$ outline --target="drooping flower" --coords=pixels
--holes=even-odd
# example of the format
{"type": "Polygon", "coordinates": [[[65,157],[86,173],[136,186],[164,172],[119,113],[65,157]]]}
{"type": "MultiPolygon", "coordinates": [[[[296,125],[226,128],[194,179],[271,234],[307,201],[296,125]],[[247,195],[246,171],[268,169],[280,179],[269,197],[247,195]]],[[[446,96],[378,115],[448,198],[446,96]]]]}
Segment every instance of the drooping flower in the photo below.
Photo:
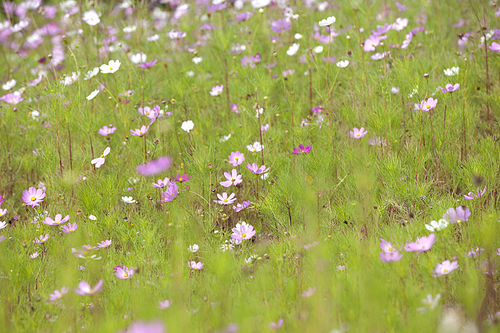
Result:
{"type": "Polygon", "coordinates": [[[182,174],[184,175],[177,174],[175,180],[178,182],[182,182],[180,183],[188,181],[191,179],[191,176],[186,175],[188,174],[182,174]]]}
{"type": "Polygon", "coordinates": [[[394,252],[385,253],[387,252],[380,252],[380,259],[382,262],[389,263],[396,262],[402,259],[403,255],[401,254],[397,251],[392,251],[394,252]]]}
{"type": "Polygon", "coordinates": [[[49,239],[50,235],[48,234],[44,235],[46,236],[41,235],[32,242],[34,243],[41,244],[46,242],[49,239]]]}
{"type": "Polygon", "coordinates": [[[449,223],[449,222],[444,219],[441,219],[438,221],[431,220],[430,225],[429,224],[425,224],[426,229],[432,232],[439,231],[440,231],[447,227],[449,223]]]}
{"type": "Polygon", "coordinates": [[[85,74],[84,75],[84,80],[88,80],[96,76],[99,72],[99,67],[95,67],[94,69],[89,71],[85,74]]]}
{"type": "Polygon", "coordinates": [[[186,121],[184,121],[181,126],[182,127],[180,128],[189,133],[194,127],[194,122],[190,120],[186,121]]]}
{"type": "Polygon", "coordinates": [[[252,152],[260,152],[263,148],[264,150],[264,145],[260,145],[262,144],[259,142],[253,142],[255,143],[251,145],[247,145],[247,149],[252,152]]]}
{"type": "Polygon", "coordinates": [[[222,93],[223,89],[223,85],[219,85],[221,86],[216,86],[212,87],[212,91],[211,89],[210,94],[212,96],[218,96],[222,93]]]}
{"type": "MultiPolygon", "coordinates": [[[[167,156],[163,156],[158,158],[144,164],[138,165],[136,169],[137,173],[143,176],[154,176],[158,175],[162,173],[171,167],[172,163],[172,158],[167,156]]],[[[168,178],[167,179],[168,182],[168,178]]]]}
{"type": "Polygon", "coordinates": [[[96,158],[91,161],[91,164],[95,164],[95,167],[98,168],[104,164],[105,160],[105,156],[107,156],[108,155],[110,151],[110,147],[107,147],[104,151],[102,155],[99,156],[101,157],[96,158]]]}
{"type": "Polygon", "coordinates": [[[310,152],[312,148],[312,146],[310,145],[304,146],[302,143],[298,148],[294,148],[292,154],[297,155],[306,154],[310,152]]]}
{"type": "Polygon", "coordinates": [[[435,234],[433,233],[429,235],[430,236],[417,238],[416,242],[411,242],[406,244],[405,247],[405,251],[410,252],[416,252],[423,253],[421,252],[430,250],[435,242],[435,234]]]}
{"type": "Polygon", "coordinates": [[[222,195],[218,193],[217,192],[217,196],[219,200],[212,200],[215,202],[222,205],[228,205],[233,203],[237,198],[236,198],[234,193],[233,193],[228,197],[227,193],[225,192],[224,191],[222,195]]]}
{"type": "Polygon", "coordinates": [[[98,248],[104,248],[108,247],[112,244],[112,240],[105,240],[97,244],[98,246],[98,248]]]}
{"type": "Polygon", "coordinates": [[[61,230],[66,234],[74,232],[78,228],[76,223],[70,224],[72,223],[68,223],[68,224],[62,227],[61,230]]]}
{"type": "Polygon", "coordinates": [[[443,93],[452,92],[453,92],[459,89],[460,88],[460,84],[458,83],[454,84],[456,85],[446,84],[445,88],[439,87],[443,93]]]}
{"type": "Polygon", "coordinates": [[[460,206],[455,209],[453,208],[449,208],[443,216],[444,217],[442,218],[451,223],[456,223],[467,222],[469,217],[472,214],[466,206],[460,206]]]}
{"type": "Polygon", "coordinates": [[[440,263],[435,267],[433,276],[436,277],[449,274],[452,271],[459,267],[458,262],[456,261],[451,262],[447,260],[440,263]]]}
{"type": "Polygon", "coordinates": [[[162,193],[162,201],[165,202],[173,201],[178,194],[179,188],[178,190],[178,185],[174,182],[170,182],[168,185],[167,189],[166,191],[162,193]]]}
{"type": "Polygon", "coordinates": [[[224,187],[229,187],[232,185],[237,185],[241,183],[242,181],[242,176],[238,174],[236,169],[233,169],[231,173],[227,172],[224,172],[224,176],[226,177],[226,181],[224,181],[220,182],[220,185],[224,187]]]}
{"type": "Polygon", "coordinates": [[[130,130],[131,135],[135,136],[139,136],[140,137],[144,135],[148,132],[149,128],[149,126],[143,125],[140,129],[130,130]]]}
{"type": "Polygon", "coordinates": [[[246,208],[250,206],[251,202],[249,199],[248,201],[244,201],[241,203],[237,203],[237,205],[235,206],[233,206],[233,208],[235,211],[237,213],[246,208]]]}
{"type": "Polygon", "coordinates": [[[63,218],[62,219],[62,214],[56,214],[55,218],[53,219],[49,217],[42,221],[44,224],[53,226],[54,225],[58,225],[66,222],[69,221],[70,217],[71,216],[67,215],[63,218]]]}
{"type": "Polygon", "coordinates": [[[24,190],[23,193],[22,199],[27,206],[33,206],[31,207],[39,206],[39,203],[43,202],[43,198],[44,198],[46,194],[44,193],[43,189],[36,189],[35,187],[31,187],[27,190],[24,190]]]}
{"type": "Polygon", "coordinates": [[[242,164],[245,159],[244,154],[238,151],[234,152],[231,152],[231,153],[228,158],[229,158],[229,163],[234,166],[238,166],[238,165],[242,164]]]}
{"type": "Polygon", "coordinates": [[[115,128],[111,123],[110,126],[103,126],[103,127],[98,130],[100,131],[98,131],[100,135],[105,136],[113,134],[116,130],[116,126],[115,128]]]}
{"type": "Polygon", "coordinates": [[[122,199],[123,202],[128,203],[135,203],[136,201],[136,200],[132,198],[134,197],[128,196],[123,196],[122,199]]]}
{"type": "Polygon", "coordinates": [[[367,134],[367,131],[364,130],[364,127],[359,128],[361,129],[355,128],[353,128],[353,130],[349,132],[350,137],[355,139],[359,139],[363,137],[367,134]]]}
{"type": "Polygon", "coordinates": [[[158,308],[159,309],[163,310],[169,308],[171,306],[172,302],[173,301],[167,300],[163,301],[159,301],[159,305],[158,308]]]}
{"type": "Polygon", "coordinates": [[[233,228],[232,230],[233,232],[230,237],[239,241],[251,239],[256,233],[256,231],[254,230],[252,225],[241,225],[240,228],[233,228]]]}
{"type": "Polygon", "coordinates": [[[170,181],[170,180],[167,176],[164,180],[160,179],[159,179],[157,183],[154,182],[150,185],[153,187],[162,188],[167,185],[170,181]]]}
{"type": "Polygon", "coordinates": [[[110,73],[114,73],[120,68],[121,62],[118,60],[110,60],[107,65],[105,64],[101,65],[100,67],[101,73],[106,74],[110,73]]]}
{"type": "Polygon", "coordinates": [[[122,279],[130,279],[133,277],[134,273],[134,269],[133,267],[129,268],[126,266],[122,267],[118,266],[114,269],[114,273],[117,278],[122,279]]]}
{"type": "Polygon", "coordinates": [[[255,163],[251,164],[248,164],[247,167],[252,173],[257,174],[261,174],[265,173],[269,171],[270,167],[267,168],[267,170],[265,165],[263,165],[260,167],[255,163]]]}
{"type": "Polygon", "coordinates": [[[103,280],[101,279],[100,279],[93,288],[86,282],[82,281],[78,284],[78,288],[75,288],[74,291],[76,294],[83,295],[92,295],[102,291],[103,280]]]}
{"type": "Polygon", "coordinates": [[[204,264],[200,262],[199,262],[192,261],[188,262],[189,267],[193,270],[202,270],[204,268],[204,264]]]}
{"type": "Polygon", "coordinates": [[[476,198],[478,198],[484,195],[486,191],[487,187],[485,186],[483,190],[482,190],[478,188],[476,194],[475,194],[472,192],[470,192],[466,195],[464,195],[465,200],[472,200],[476,198]]]}

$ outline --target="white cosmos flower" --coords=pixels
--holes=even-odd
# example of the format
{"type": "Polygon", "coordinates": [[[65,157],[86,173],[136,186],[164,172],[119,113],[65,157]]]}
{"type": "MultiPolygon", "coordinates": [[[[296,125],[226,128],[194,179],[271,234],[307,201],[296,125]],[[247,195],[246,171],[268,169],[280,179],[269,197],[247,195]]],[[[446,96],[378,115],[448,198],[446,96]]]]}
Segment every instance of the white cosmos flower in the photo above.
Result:
{"type": "Polygon", "coordinates": [[[301,44],[295,43],[291,46],[290,46],[286,53],[288,54],[286,55],[292,56],[296,54],[300,47],[300,45],[301,44]]]}
{"type": "Polygon", "coordinates": [[[147,37],[147,41],[151,42],[155,41],[159,39],[159,35],[157,34],[154,35],[149,37],[147,37]]]}
{"type": "Polygon", "coordinates": [[[438,231],[442,230],[448,226],[449,222],[443,219],[438,220],[440,221],[434,221],[434,220],[430,222],[430,226],[429,224],[425,224],[426,229],[432,232],[438,231]]]}
{"type": "Polygon", "coordinates": [[[408,19],[404,18],[397,18],[395,23],[393,23],[391,27],[393,30],[400,31],[404,29],[408,24],[408,19]]]}
{"type": "Polygon", "coordinates": [[[323,50],[323,46],[318,46],[316,47],[312,50],[316,53],[321,53],[323,50]]]}
{"type": "Polygon", "coordinates": [[[94,221],[97,220],[97,217],[93,215],[89,215],[88,219],[89,217],[89,219],[94,221]]]}
{"type": "Polygon", "coordinates": [[[108,64],[104,64],[100,66],[101,73],[107,74],[108,73],[115,73],[120,67],[121,63],[119,60],[113,61],[115,60],[110,60],[108,64]]]}
{"type": "Polygon", "coordinates": [[[4,216],[7,212],[7,209],[0,209],[0,217],[4,216]]]}
{"type": "Polygon", "coordinates": [[[124,28],[123,27],[123,32],[128,33],[130,33],[136,31],[136,27],[137,29],[136,25],[132,25],[134,26],[128,26],[124,28]]]}
{"type": "Polygon", "coordinates": [[[194,253],[198,251],[199,250],[199,246],[196,244],[192,244],[194,245],[190,245],[188,249],[189,249],[190,252],[194,253]]]}
{"type": "Polygon", "coordinates": [[[132,63],[137,64],[142,64],[140,63],[146,62],[147,56],[146,54],[142,53],[137,53],[132,55],[128,58],[130,59],[132,63]]]}
{"type": "Polygon", "coordinates": [[[4,222],[0,221],[0,229],[2,229],[6,227],[7,225],[8,224],[4,221],[2,221],[4,222]]]}
{"type": "Polygon", "coordinates": [[[95,67],[94,69],[89,71],[85,74],[84,75],[84,80],[88,80],[96,76],[99,72],[99,67],[95,67]]]}
{"type": "Polygon", "coordinates": [[[449,68],[444,70],[444,74],[447,76],[455,76],[459,74],[459,67],[451,67],[453,68],[449,68]]]}
{"type": "Polygon", "coordinates": [[[231,134],[230,134],[226,136],[224,136],[221,138],[219,138],[219,142],[224,142],[228,140],[230,137],[231,139],[231,134]]]}
{"type": "Polygon", "coordinates": [[[38,121],[37,117],[40,116],[40,112],[36,110],[34,110],[29,113],[29,114],[33,119],[38,121]]]}
{"type": "Polygon", "coordinates": [[[271,3],[271,0],[252,0],[251,3],[252,7],[255,8],[261,8],[267,6],[271,3]]]}
{"type": "Polygon", "coordinates": [[[344,60],[340,61],[336,63],[337,67],[342,68],[344,68],[348,66],[349,65],[349,61],[347,60],[344,60]]]}
{"type": "Polygon", "coordinates": [[[128,196],[123,196],[122,198],[122,202],[123,201],[126,203],[133,203],[137,202],[132,198],[134,197],[128,196]]]}
{"type": "Polygon", "coordinates": [[[196,65],[202,62],[203,58],[201,57],[194,57],[192,60],[196,65]]]}
{"type": "Polygon", "coordinates": [[[91,164],[95,164],[95,167],[98,168],[104,164],[105,160],[105,156],[107,156],[108,155],[110,151],[110,147],[107,147],[104,151],[102,155],[101,155],[97,158],[93,159],[91,162],[91,164]]]}
{"type": "Polygon", "coordinates": [[[192,71],[187,71],[186,74],[186,76],[191,77],[192,77],[196,74],[192,71]]]}
{"type": "Polygon", "coordinates": [[[91,26],[92,26],[96,25],[100,23],[100,19],[98,15],[95,10],[91,10],[86,12],[83,14],[82,20],[91,26]]]}
{"type": "Polygon", "coordinates": [[[263,150],[264,149],[264,145],[261,145],[260,142],[254,142],[254,144],[252,145],[247,145],[247,149],[252,152],[259,152],[263,150]]]}
{"type": "Polygon", "coordinates": [[[12,89],[16,84],[16,80],[15,79],[11,79],[13,80],[8,81],[4,84],[2,85],[2,89],[7,91],[8,90],[12,89]]]}
{"type": "Polygon", "coordinates": [[[92,91],[90,95],[85,98],[90,101],[91,100],[99,93],[99,91],[97,88],[96,90],[92,91]]]}
{"type": "Polygon", "coordinates": [[[301,34],[297,33],[294,35],[294,38],[298,40],[303,38],[303,36],[301,34]]]}
{"type": "Polygon", "coordinates": [[[190,120],[186,121],[184,121],[181,126],[182,127],[180,128],[189,133],[194,127],[194,122],[190,120]]]}
{"type": "Polygon", "coordinates": [[[328,26],[329,26],[334,23],[335,23],[336,19],[334,16],[332,16],[318,22],[319,26],[323,27],[328,26]]]}

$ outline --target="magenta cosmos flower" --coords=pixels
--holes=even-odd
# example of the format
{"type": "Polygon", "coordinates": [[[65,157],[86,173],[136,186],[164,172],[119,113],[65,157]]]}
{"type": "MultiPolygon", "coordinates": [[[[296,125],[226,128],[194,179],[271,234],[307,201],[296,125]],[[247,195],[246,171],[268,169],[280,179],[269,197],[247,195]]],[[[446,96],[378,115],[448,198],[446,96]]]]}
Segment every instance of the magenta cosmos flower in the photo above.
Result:
{"type": "Polygon", "coordinates": [[[429,98],[429,99],[422,101],[419,107],[421,111],[429,111],[435,108],[437,104],[438,100],[437,99],[429,98]]]}
{"type": "Polygon", "coordinates": [[[61,230],[66,234],[74,232],[78,228],[76,223],[70,224],[72,223],[68,223],[68,224],[62,227],[61,230]]]}
{"type": "Polygon", "coordinates": [[[416,252],[423,253],[421,252],[430,250],[435,242],[435,234],[433,233],[426,237],[417,238],[417,241],[408,243],[405,246],[405,251],[410,252],[416,252]]]}
{"type": "Polygon", "coordinates": [[[262,174],[267,172],[268,170],[269,172],[270,167],[267,168],[267,170],[265,165],[263,165],[260,167],[255,163],[252,164],[248,164],[247,167],[252,173],[257,174],[262,174]]]}
{"type": "Polygon", "coordinates": [[[148,62],[144,62],[141,64],[136,65],[140,68],[146,69],[144,68],[150,68],[156,64],[157,63],[157,59],[153,60],[155,61],[148,62]]]}
{"type": "Polygon", "coordinates": [[[49,217],[48,217],[44,220],[42,222],[47,225],[58,225],[66,222],[71,218],[69,217],[71,216],[67,215],[63,218],[62,219],[62,214],[56,214],[55,218],[53,219],[49,217]]]}
{"type": "Polygon", "coordinates": [[[443,93],[452,92],[453,92],[459,89],[460,88],[460,84],[458,83],[454,84],[456,85],[446,84],[445,88],[439,87],[443,93]]]}
{"type": "Polygon", "coordinates": [[[396,262],[402,259],[403,255],[396,251],[395,251],[388,253],[384,252],[380,252],[380,260],[383,262],[387,263],[396,262]]]}
{"type": "Polygon", "coordinates": [[[252,225],[243,225],[243,224],[238,228],[232,228],[233,234],[231,234],[231,238],[232,238],[238,241],[241,241],[245,239],[247,240],[252,238],[256,233],[252,225]]]}
{"type": "Polygon", "coordinates": [[[298,155],[305,154],[309,153],[311,151],[312,147],[311,145],[304,146],[302,143],[298,148],[294,148],[292,154],[298,155]]]}
{"type": "Polygon", "coordinates": [[[218,96],[222,93],[223,89],[223,85],[219,85],[221,86],[214,86],[210,92],[210,95],[213,96],[218,96]]]}
{"type": "Polygon", "coordinates": [[[500,44],[499,44],[495,42],[494,41],[490,47],[489,45],[489,48],[490,50],[500,52],[500,44]]]}
{"type": "Polygon", "coordinates": [[[23,101],[23,99],[20,92],[18,91],[14,91],[16,92],[10,93],[1,97],[0,98],[0,99],[9,104],[15,105],[23,101]]]}
{"type": "Polygon", "coordinates": [[[468,219],[471,214],[471,213],[467,207],[463,206],[460,206],[455,209],[453,208],[449,208],[443,216],[444,217],[442,218],[451,223],[459,223],[468,221],[468,219]]]}
{"type": "Polygon", "coordinates": [[[179,191],[178,186],[175,182],[171,182],[168,186],[166,191],[162,193],[162,201],[164,202],[168,202],[173,201],[178,194],[179,191]]]}
{"type": "Polygon", "coordinates": [[[140,107],[138,108],[138,112],[139,114],[147,117],[152,120],[156,119],[158,116],[160,111],[160,107],[157,105],[151,109],[150,107],[146,106],[144,108],[140,107]]]}
{"type": "Polygon", "coordinates": [[[75,288],[74,291],[76,294],[83,295],[92,295],[101,291],[102,291],[103,280],[101,279],[100,279],[93,288],[86,282],[82,281],[78,284],[78,288],[75,288]]]}
{"type": "Polygon", "coordinates": [[[458,268],[459,266],[457,261],[449,262],[451,261],[447,260],[439,264],[435,267],[433,276],[436,277],[449,274],[452,271],[458,268]]]}
{"type": "Polygon", "coordinates": [[[230,109],[237,114],[239,113],[239,111],[238,106],[234,103],[233,102],[230,106],[230,109]]]}
{"type": "Polygon", "coordinates": [[[241,183],[242,181],[242,176],[238,174],[236,169],[233,169],[231,173],[227,172],[224,172],[224,176],[226,177],[226,181],[220,182],[220,185],[224,187],[229,187],[232,185],[237,185],[241,183]]]}
{"type": "Polygon", "coordinates": [[[487,188],[486,185],[482,191],[478,188],[477,190],[477,194],[472,193],[474,192],[470,192],[466,195],[464,195],[465,200],[472,200],[476,198],[478,198],[484,195],[486,191],[487,188]]]}
{"type": "Polygon", "coordinates": [[[238,202],[236,206],[233,206],[233,208],[235,211],[237,213],[246,208],[250,206],[251,202],[250,200],[247,201],[243,201],[241,204],[239,203],[238,202]]]}
{"type": "Polygon", "coordinates": [[[235,152],[231,152],[231,153],[229,156],[229,163],[234,166],[238,166],[238,165],[242,164],[245,159],[244,154],[237,151],[235,152]]]}
{"type": "Polygon", "coordinates": [[[27,206],[33,206],[31,207],[39,206],[39,203],[43,202],[43,199],[46,195],[42,189],[36,189],[35,187],[31,187],[27,190],[24,190],[23,193],[22,199],[27,206]]]}
{"type": "Polygon", "coordinates": [[[186,175],[188,174],[182,174],[184,175],[177,174],[175,180],[178,182],[182,182],[180,183],[187,181],[189,181],[191,178],[191,176],[186,175]]]}
{"type": "Polygon", "coordinates": [[[361,129],[355,128],[353,128],[353,130],[349,132],[350,137],[355,139],[359,139],[363,137],[367,134],[367,131],[364,130],[364,127],[359,128],[361,129]]]}
{"type": "Polygon", "coordinates": [[[148,132],[149,128],[149,126],[143,125],[140,129],[130,130],[131,135],[135,136],[139,136],[140,137],[144,135],[148,132]]]}
{"type": "Polygon", "coordinates": [[[117,266],[114,270],[114,275],[120,279],[129,279],[133,277],[134,273],[134,269],[132,266],[130,269],[125,266],[123,268],[119,266],[117,266]]]}
{"type": "Polygon", "coordinates": [[[228,196],[226,192],[225,192],[221,195],[222,194],[217,194],[217,196],[219,200],[212,200],[216,203],[223,205],[228,205],[233,203],[237,198],[236,198],[234,193],[232,193],[228,198],[228,196]]]}
{"type": "Polygon", "coordinates": [[[167,176],[164,180],[160,179],[159,179],[157,183],[154,183],[154,181],[151,185],[152,187],[161,188],[162,188],[167,185],[170,181],[170,180],[167,176]]]}
{"type": "Polygon", "coordinates": [[[108,126],[103,126],[103,128],[100,128],[98,132],[100,135],[105,136],[113,134],[116,130],[116,126],[115,128],[111,123],[108,128],[108,126]]]}
{"type": "Polygon", "coordinates": [[[41,235],[32,242],[34,243],[41,244],[46,242],[49,238],[50,237],[49,234],[44,235],[46,236],[41,235]]]}
{"type": "Polygon", "coordinates": [[[200,262],[199,262],[192,261],[188,262],[189,267],[193,270],[202,270],[204,266],[204,264],[200,262]]]}
{"type": "Polygon", "coordinates": [[[154,176],[162,173],[168,169],[169,169],[172,163],[172,159],[171,157],[163,156],[144,164],[137,166],[136,170],[140,175],[147,176],[154,176]]]}

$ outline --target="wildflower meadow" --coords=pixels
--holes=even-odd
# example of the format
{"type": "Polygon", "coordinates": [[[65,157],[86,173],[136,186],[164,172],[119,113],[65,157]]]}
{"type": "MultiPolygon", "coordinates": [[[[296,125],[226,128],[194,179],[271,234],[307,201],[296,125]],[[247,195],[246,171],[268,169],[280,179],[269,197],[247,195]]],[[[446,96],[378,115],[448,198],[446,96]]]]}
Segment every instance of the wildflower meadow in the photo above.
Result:
{"type": "Polygon", "coordinates": [[[500,3],[496,0],[66,0],[5,1],[0,2],[0,332],[108,332],[112,333],[223,332],[400,332],[479,333],[500,331],[500,208],[500,128],[500,3]]]}

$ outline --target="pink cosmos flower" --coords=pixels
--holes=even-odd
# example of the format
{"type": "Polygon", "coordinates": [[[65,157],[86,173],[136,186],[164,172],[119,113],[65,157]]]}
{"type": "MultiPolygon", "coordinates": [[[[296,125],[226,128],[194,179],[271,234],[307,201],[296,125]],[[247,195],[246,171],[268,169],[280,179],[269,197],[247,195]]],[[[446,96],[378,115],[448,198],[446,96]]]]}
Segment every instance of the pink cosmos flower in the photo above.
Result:
{"type": "Polygon", "coordinates": [[[452,271],[459,267],[458,262],[456,261],[451,262],[447,260],[439,264],[435,267],[433,276],[436,277],[449,274],[452,271]]]}
{"type": "Polygon", "coordinates": [[[10,93],[1,97],[0,98],[0,99],[8,104],[15,105],[23,101],[23,99],[20,92],[18,91],[14,91],[16,92],[10,93]]]}
{"type": "Polygon", "coordinates": [[[245,159],[244,154],[237,151],[235,152],[231,152],[231,153],[229,156],[229,163],[234,166],[238,166],[238,165],[242,164],[245,159]]]}
{"type": "Polygon", "coordinates": [[[101,291],[102,291],[103,280],[101,278],[94,287],[95,288],[91,288],[91,287],[87,282],[83,281],[79,282],[78,288],[75,288],[74,291],[76,294],[83,295],[92,295],[101,291]]]}
{"type": "Polygon", "coordinates": [[[67,215],[63,218],[62,219],[62,214],[56,214],[54,221],[52,218],[48,217],[44,220],[42,222],[47,225],[58,225],[66,222],[71,218],[69,217],[71,216],[67,215]]]}
{"type": "Polygon", "coordinates": [[[161,108],[157,105],[151,109],[150,107],[146,106],[144,108],[140,107],[138,108],[138,112],[139,114],[147,117],[152,120],[157,118],[159,114],[161,108]]]}
{"type": "Polygon", "coordinates": [[[467,207],[463,206],[460,206],[455,209],[453,208],[449,208],[443,216],[444,217],[442,218],[451,223],[456,223],[467,222],[469,217],[471,213],[467,207]]]}
{"type": "Polygon", "coordinates": [[[172,163],[172,158],[170,157],[164,156],[153,160],[144,164],[138,165],[136,169],[137,173],[144,176],[154,176],[162,173],[168,169],[169,169],[172,163]]]}
{"type": "Polygon", "coordinates": [[[232,185],[237,185],[241,183],[242,181],[242,176],[237,174],[237,170],[235,169],[233,169],[231,173],[227,172],[224,172],[224,176],[226,177],[226,181],[220,182],[220,185],[224,187],[229,187],[232,185]]]}
{"type": "Polygon", "coordinates": [[[113,126],[111,123],[110,126],[103,126],[103,128],[100,128],[98,132],[100,135],[105,136],[113,134],[116,130],[116,127],[113,127],[113,126]]]}
{"type": "MultiPolygon", "coordinates": [[[[500,44],[499,44],[495,42],[494,41],[490,47],[489,45],[489,48],[490,50],[500,52],[500,44]]],[[[500,10],[499,11],[500,13],[500,10]]]]}
{"type": "Polygon", "coordinates": [[[164,202],[168,202],[173,201],[178,194],[179,191],[178,186],[175,182],[170,182],[168,186],[166,191],[162,193],[162,201],[164,202]]]}
{"type": "Polygon", "coordinates": [[[430,250],[435,242],[435,234],[433,233],[426,237],[417,238],[417,241],[408,243],[405,246],[405,251],[410,252],[416,252],[423,253],[421,252],[430,250]]]}
{"type": "Polygon", "coordinates": [[[215,202],[222,205],[228,205],[233,203],[237,198],[236,198],[234,193],[233,193],[228,197],[227,193],[225,191],[222,195],[218,194],[217,195],[217,196],[219,200],[212,200],[215,202]]]}
{"type": "Polygon", "coordinates": [[[39,203],[43,202],[43,199],[46,195],[42,189],[36,189],[35,187],[31,187],[27,190],[24,190],[23,193],[22,199],[27,206],[33,206],[31,207],[39,206],[39,203]]]}
{"type": "Polygon", "coordinates": [[[466,195],[464,195],[465,200],[472,200],[476,198],[478,198],[484,195],[486,191],[487,188],[486,185],[482,191],[478,188],[477,190],[477,194],[470,192],[466,195]]]}
{"type": "Polygon", "coordinates": [[[192,261],[188,262],[189,267],[193,270],[202,270],[204,268],[204,264],[200,262],[199,262],[192,261]]]}
{"type": "Polygon", "coordinates": [[[359,139],[363,137],[367,134],[367,131],[364,130],[364,127],[359,128],[361,129],[355,128],[353,128],[353,130],[349,132],[350,137],[355,139],[359,139]]]}
{"type": "Polygon", "coordinates": [[[380,41],[387,38],[387,36],[374,35],[370,35],[368,39],[366,39],[364,43],[363,50],[366,52],[370,52],[375,51],[377,45],[378,46],[380,42],[380,41]]]}
{"type": "Polygon", "coordinates": [[[211,96],[218,96],[222,93],[223,89],[223,85],[219,85],[221,86],[215,86],[213,87],[211,92],[210,93],[211,96]]]}
{"type": "Polygon", "coordinates": [[[239,203],[238,202],[236,206],[233,206],[233,208],[235,211],[237,213],[246,208],[250,206],[251,202],[250,200],[247,201],[243,201],[241,204],[239,203]]]}
{"type": "Polygon", "coordinates": [[[72,224],[70,223],[61,228],[62,231],[67,234],[70,233],[74,232],[77,228],[77,224],[75,223],[72,224]]]}
{"type": "Polygon", "coordinates": [[[159,309],[163,310],[169,308],[171,306],[172,302],[173,301],[167,300],[163,301],[159,301],[159,305],[158,308],[159,309]]]}
{"type": "Polygon", "coordinates": [[[284,319],[282,318],[281,318],[277,321],[279,322],[270,322],[269,324],[269,328],[273,330],[277,330],[282,327],[284,323],[284,319]]]}
{"type": "Polygon", "coordinates": [[[398,250],[395,250],[393,245],[389,242],[383,239],[379,239],[382,241],[379,244],[379,245],[381,249],[384,253],[391,253],[396,251],[398,250]]]}
{"type": "Polygon", "coordinates": [[[143,125],[140,129],[130,130],[131,135],[135,136],[139,136],[140,137],[144,135],[148,132],[149,128],[149,126],[143,125]]]}
{"type": "Polygon", "coordinates": [[[175,181],[176,180],[178,182],[182,182],[189,181],[191,178],[191,176],[186,175],[188,174],[183,174],[182,177],[179,173],[178,175],[177,173],[175,181]]]}
{"type": "Polygon", "coordinates": [[[268,172],[270,169],[270,167],[267,168],[267,170],[265,165],[263,165],[260,167],[255,163],[251,164],[248,164],[247,167],[252,173],[257,174],[262,174],[268,172]]]}
{"type": "Polygon", "coordinates": [[[308,298],[314,295],[316,291],[316,287],[313,287],[309,288],[301,294],[301,297],[308,298]]]}
{"type": "Polygon", "coordinates": [[[368,143],[373,146],[373,145],[382,146],[387,146],[387,143],[384,138],[378,137],[374,138],[372,138],[368,140],[368,143]]]}
{"type": "Polygon", "coordinates": [[[452,92],[453,92],[459,89],[460,88],[460,84],[458,83],[454,84],[456,85],[446,84],[445,88],[439,87],[443,93],[452,92]]]}
{"type": "Polygon", "coordinates": [[[69,288],[65,287],[62,287],[61,290],[62,291],[56,290],[52,293],[49,295],[49,299],[51,302],[55,302],[59,301],[62,297],[64,295],[69,291],[69,288]]]}
{"type": "Polygon", "coordinates": [[[245,239],[247,240],[252,238],[256,233],[257,232],[253,230],[253,226],[251,225],[243,225],[243,224],[238,228],[232,228],[233,234],[231,234],[231,238],[232,238],[238,241],[241,241],[245,239]]]}
{"type": "MultiPolygon", "coordinates": [[[[120,331],[119,333],[166,333],[165,325],[161,321],[157,320],[156,320],[149,322],[137,321],[132,323],[128,328],[128,329],[123,332],[120,331]]],[[[184,5],[177,7],[178,8],[182,6],[184,5]]]]}
{"type": "Polygon", "coordinates": [[[141,64],[136,65],[140,68],[147,69],[145,68],[150,68],[156,64],[157,63],[157,59],[153,60],[155,61],[148,62],[144,62],[141,64]]]}
{"type": "Polygon", "coordinates": [[[162,188],[167,185],[170,181],[168,177],[167,176],[164,180],[160,179],[159,179],[157,183],[152,183],[151,186],[153,187],[162,188]]]}
{"type": "Polygon", "coordinates": [[[114,271],[115,276],[119,278],[120,279],[130,279],[133,277],[134,273],[134,269],[132,266],[130,269],[125,266],[123,268],[119,266],[118,266],[114,269],[115,273],[114,271]]]}
{"type": "Polygon", "coordinates": [[[91,164],[95,164],[95,167],[98,168],[104,164],[105,160],[105,156],[107,156],[108,155],[110,151],[110,147],[107,147],[104,151],[100,156],[96,158],[91,161],[91,164]]]}
{"type": "Polygon", "coordinates": [[[237,114],[239,113],[239,111],[238,106],[234,103],[233,102],[230,106],[230,109],[237,114]]]}
{"type": "Polygon", "coordinates": [[[298,148],[294,148],[292,154],[298,155],[305,154],[309,153],[311,151],[312,147],[311,145],[304,146],[302,143],[298,148]]]}
{"type": "Polygon", "coordinates": [[[98,248],[104,248],[108,247],[112,244],[112,240],[105,240],[99,243],[98,244],[98,248]]]}
{"type": "Polygon", "coordinates": [[[40,75],[35,79],[33,80],[26,86],[31,87],[38,85],[41,81],[43,77],[44,76],[40,75]]]}
{"type": "Polygon", "coordinates": [[[380,259],[382,262],[389,263],[396,262],[400,260],[401,260],[403,255],[396,251],[392,252],[388,252],[390,253],[383,252],[380,252],[380,259]]]}
{"type": "Polygon", "coordinates": [[[437,99],[429,98],[429,99],[422,101],[419,107],[421,111],[429,111],[435,108],[437,104],[438,100],[437,99]]]}
{"type": "Polygon", "coordinates": [[[32,242],[34,243],[41,244],[46,242],[49,238],[50,237],[49,234],[44,235],[46,236],[41,235],[32,242]]]}

